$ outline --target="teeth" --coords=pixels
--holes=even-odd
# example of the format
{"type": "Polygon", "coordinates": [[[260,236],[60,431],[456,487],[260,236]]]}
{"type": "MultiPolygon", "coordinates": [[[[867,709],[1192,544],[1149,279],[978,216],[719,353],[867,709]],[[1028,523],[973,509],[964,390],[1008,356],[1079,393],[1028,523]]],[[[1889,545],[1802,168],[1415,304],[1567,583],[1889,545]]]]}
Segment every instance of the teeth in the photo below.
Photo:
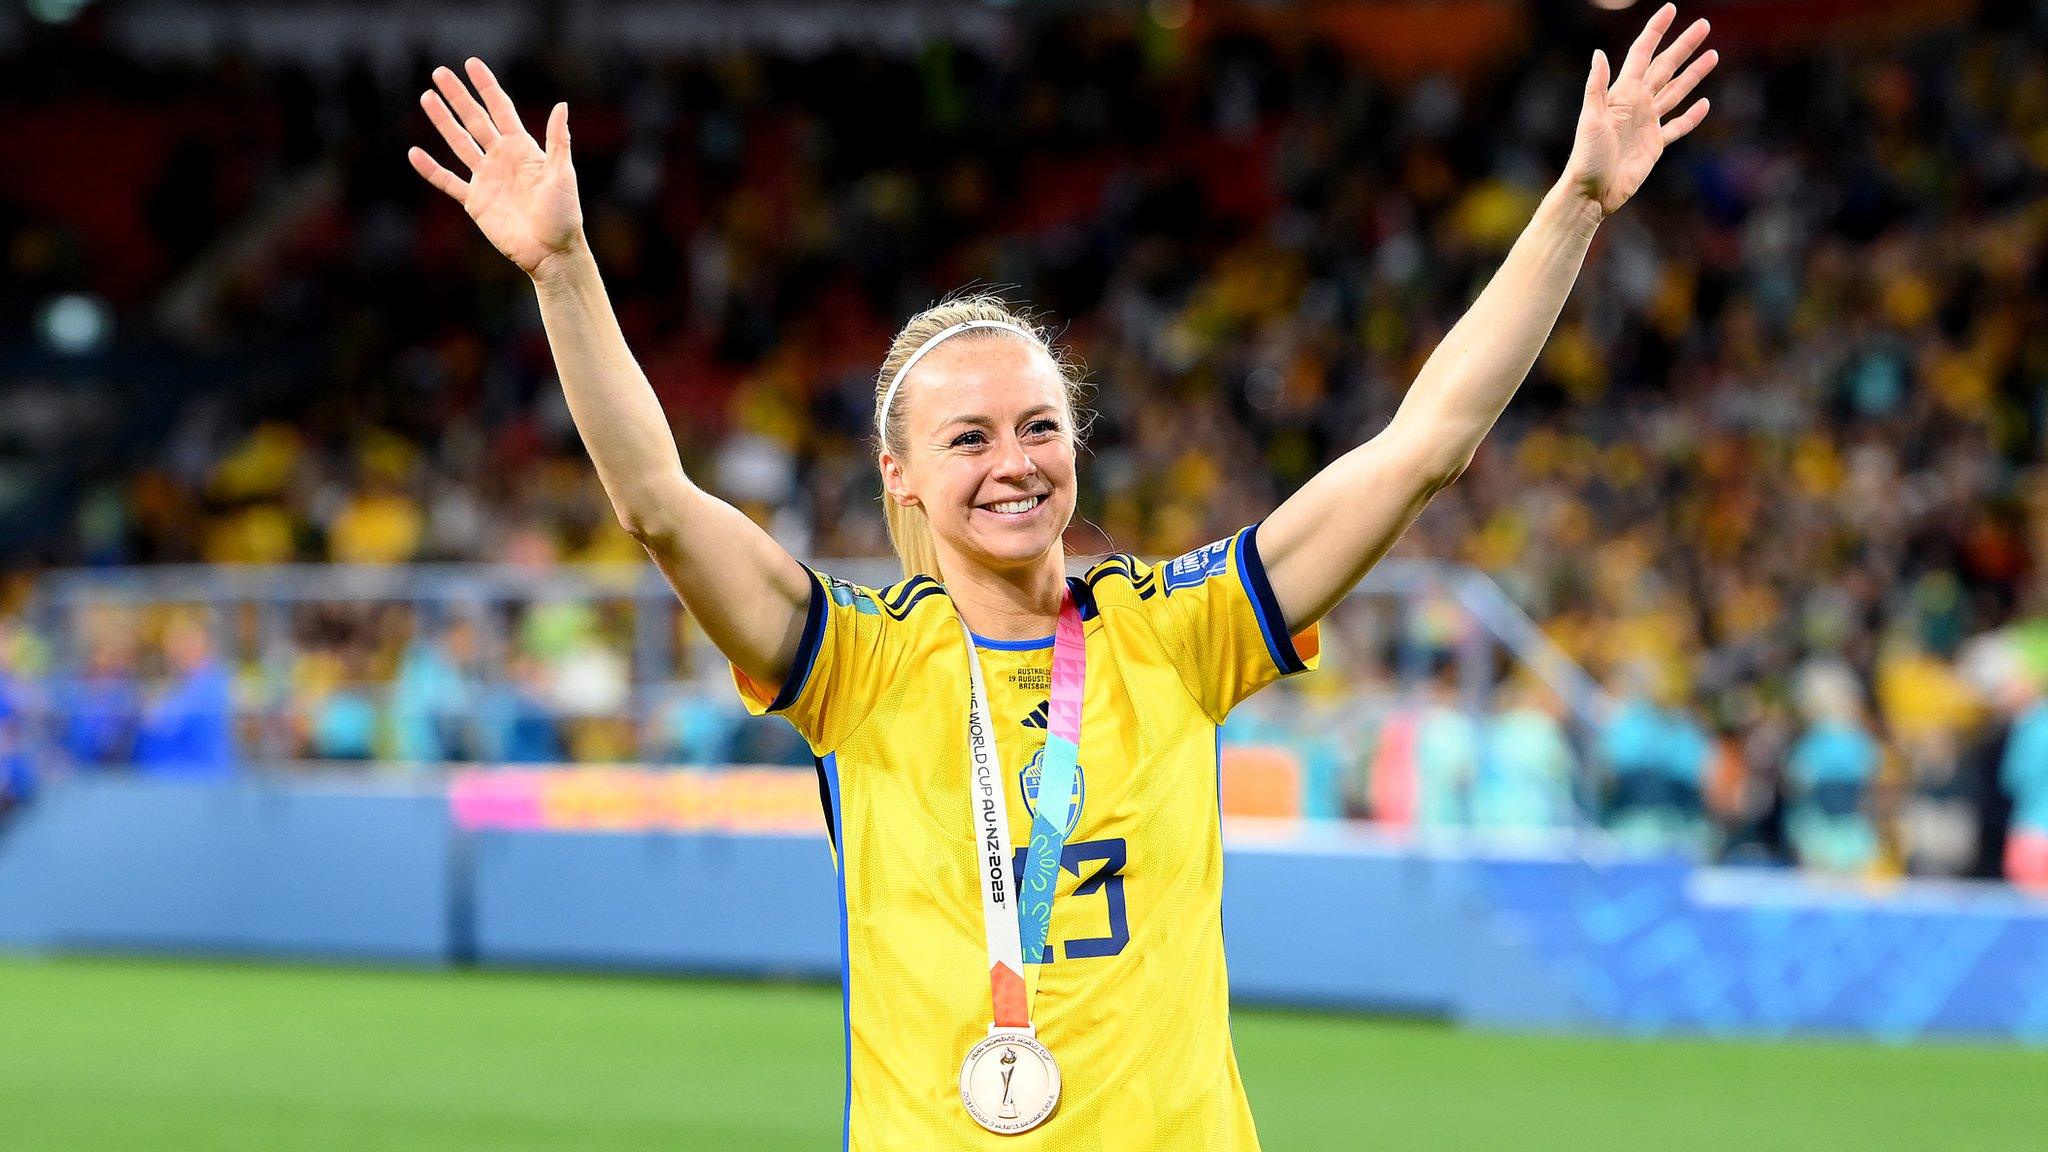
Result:
{"type": "Polygon", "coordinates": [[[1039,500],[1035,497],[1031,497],[1009,502],[998,503],[990,506],[994,512],[1007,514],[1017,514],[1026,512],[1033,508],[1039,500]]]}

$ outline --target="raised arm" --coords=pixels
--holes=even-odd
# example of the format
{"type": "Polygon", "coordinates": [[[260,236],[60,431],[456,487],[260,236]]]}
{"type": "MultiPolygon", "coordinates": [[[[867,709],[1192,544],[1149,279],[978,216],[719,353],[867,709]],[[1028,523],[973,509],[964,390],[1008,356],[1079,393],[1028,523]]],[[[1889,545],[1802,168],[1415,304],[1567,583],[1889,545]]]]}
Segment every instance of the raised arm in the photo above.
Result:
{"type": "Polygon", "coordinates": [[[1395,543],[1432,497],[1460,475],[1535,361],[1572,287],[1599,223],[1635,193],[1667,146],[1699,125],[1709,106],[1703,98],[1670,122],[1663,121],[1718,61],[1712,50],[1693,60],[1709,29],[1706,20],[1697,21],[1660,54],[1657,49],[1676,11],[1668,4],[1651,18],[1611,83],[1605,53],[1593,56],[1571,159],[1489,284],[1430,356],[1387,429],[1326,467],[1276,509],[1258,530],[1258,547],[1274,593],[1290,630],[1300,630],[1329,612],[1395,543]]]}
{"type": "Polygon", "coordinates": [[[747,516],[696,486],[684,473],[667,417],[625,342],[584,235],[569,141],[566,104],[555,105],[547,122],[545,150],[526,132],[509,97],[480,59],[465,64],[477,95],[449,68],[435,69],[435,88],[421,97],[426,112],[470,177],[462,180],[416,146],[408,157],[421,176],[462,205],[488,239],[533,278],[554,359],[576,425],[621,523],[648,551],[711,641],[750,678],[779,686],[791,665],[805,621],[812,579],[800,564],[747,516]]]}

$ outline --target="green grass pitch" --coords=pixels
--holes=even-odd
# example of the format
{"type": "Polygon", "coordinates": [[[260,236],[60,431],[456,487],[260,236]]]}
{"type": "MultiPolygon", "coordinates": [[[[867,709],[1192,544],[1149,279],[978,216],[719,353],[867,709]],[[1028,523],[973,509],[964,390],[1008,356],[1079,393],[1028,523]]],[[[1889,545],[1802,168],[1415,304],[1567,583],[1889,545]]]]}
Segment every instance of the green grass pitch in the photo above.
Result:
{"type": "MultiPolygon", "coordinates": [[[[0,960],[0,1147],[15,1152],[175,1152],[661,1150],[772,1152],[837,1148],[841,1081],[838,993],[833,989],[621,978],[386,971],[143,962],[0,960]]],[[[2048,1147],[2048,1052],[1998,1048],[1593,1040],[1473,1033],[1435,1025],[1241,1010],[1233,1015],[1240,1062],[1265,1146],[1274,1152],[1445,1150],[1556,1152],[1994,1150],[2048,1147]]]]}

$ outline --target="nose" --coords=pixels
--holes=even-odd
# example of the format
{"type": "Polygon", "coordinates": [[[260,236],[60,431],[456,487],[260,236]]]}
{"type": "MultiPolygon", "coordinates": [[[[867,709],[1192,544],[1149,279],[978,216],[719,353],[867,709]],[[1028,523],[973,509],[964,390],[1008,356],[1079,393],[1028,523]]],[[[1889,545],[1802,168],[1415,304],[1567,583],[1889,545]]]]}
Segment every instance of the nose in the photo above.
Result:
{"type": "Polygon", "coordinates": [[[1036,463],[1019,439],[1013,434],[1002,439],[992,471],[994,477],[1001,480],[1021,480],[1030,478],[1038,472],[1036,463]]]}

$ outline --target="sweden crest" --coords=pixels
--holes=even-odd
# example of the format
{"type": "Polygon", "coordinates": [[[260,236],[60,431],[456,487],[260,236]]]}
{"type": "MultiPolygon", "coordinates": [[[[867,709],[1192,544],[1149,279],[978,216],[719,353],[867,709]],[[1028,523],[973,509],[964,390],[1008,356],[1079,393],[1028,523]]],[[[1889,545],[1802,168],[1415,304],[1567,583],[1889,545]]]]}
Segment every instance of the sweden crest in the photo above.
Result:
{"type": "MultiPolygon", "coordinates": [[[[1040,781],[1042,775],[1044,752],[1042,748],[1035,752],[1020,777],[1020,787],[1027,810],[1035,820],[1040,781]]],[[[1075,767],[1075,774],[1072,809],[1063,836],[1071,837],[1078,826],[1085,797],[1085,773],[1078,763],[1075,767]]]]}

